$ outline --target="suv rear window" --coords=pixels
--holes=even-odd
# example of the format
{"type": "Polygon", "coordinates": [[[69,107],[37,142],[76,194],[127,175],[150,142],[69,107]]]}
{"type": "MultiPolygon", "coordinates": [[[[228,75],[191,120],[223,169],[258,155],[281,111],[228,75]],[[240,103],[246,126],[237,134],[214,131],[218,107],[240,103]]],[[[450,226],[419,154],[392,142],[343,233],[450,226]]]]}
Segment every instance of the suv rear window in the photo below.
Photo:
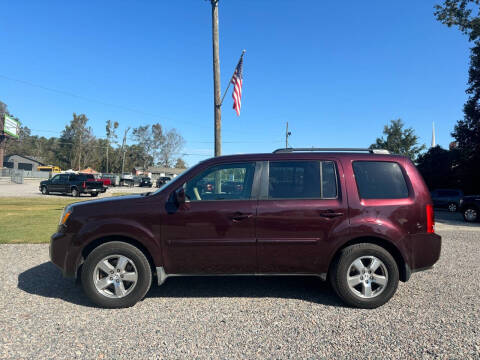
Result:
{"type": "Polygon", "coordinates": [[[331,161],[286,161],[284,162],[270,162],[269,167],[269,199],[276,199],[315,198],[326,199],[337,198],[337,186],[335,164],[331,161]]]}
{"type": "Polygon", "coordinates": [[[368,161],[356,161],[352,163],[360,198],[367,199],[393,199],[408,198],[408,188],[400,166],[394,162],[368,161]]]}

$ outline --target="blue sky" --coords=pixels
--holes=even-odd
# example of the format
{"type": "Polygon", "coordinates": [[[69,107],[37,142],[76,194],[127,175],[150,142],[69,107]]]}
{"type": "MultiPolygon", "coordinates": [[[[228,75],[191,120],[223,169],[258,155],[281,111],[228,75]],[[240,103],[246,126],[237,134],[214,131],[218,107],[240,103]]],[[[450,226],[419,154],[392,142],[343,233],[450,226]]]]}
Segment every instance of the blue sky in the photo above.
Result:
{"type": "MultiPolygon", "coordinates": [[[[367,147],[380,135],[384,125],[392,119],[401,118],[416,131],[423,143],[430,144],[432,121],[435,121],[437,143],[447,148],[455,122],[461,118],[468,72],[469,42],[458,30],[448,28],[436,21],[433,15],[433,6],[440,1],[414,0],[391,2],[377,0],[365,2],[355,1],[220,0],[220,54],[223,93],[243,48],[247,50],[244,61],[244,84],[241,117],[235,116],[230,93],[226,96],[222,111],[223,153],[269,152],[284,145],[285,121],[289,122],[292,133],[290,144],[297,147],[367,147]]],[[[18,118],[37,135],[58,136],[74,112],[86,114],[97,137],[105,137],[105,121],[110,119],[120,122],[120,129],[158,122],[168,128],[176,128],[186,139],[185,149],[187,162],[191,165],[213,153],[213,95],[210,3],[204,0],[148,1],[47,1],[11,1],[0,2],[0,11],[3,19],[0,23],[0,98],[18,118]],[[13,79],[82,96],[73,97],[26,84],[13,79]]]]}

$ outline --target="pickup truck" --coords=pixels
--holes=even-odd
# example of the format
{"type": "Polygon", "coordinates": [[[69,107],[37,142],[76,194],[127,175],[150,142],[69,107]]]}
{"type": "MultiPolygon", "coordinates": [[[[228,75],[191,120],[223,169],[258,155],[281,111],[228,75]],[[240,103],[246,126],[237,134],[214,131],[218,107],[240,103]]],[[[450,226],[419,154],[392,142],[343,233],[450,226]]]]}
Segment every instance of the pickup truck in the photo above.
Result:
{"type": "Polygon", "coordinates": [[[89,194],[94,197],[101,193],[105,192],[107,188],[99,181],[95,181],[94,175],[86,174],[57,174],[50,179],[41,182],[38,189],[45,195],[52,193],[70,194],[74,197],[78,197],[82,194],[89,194]]]}

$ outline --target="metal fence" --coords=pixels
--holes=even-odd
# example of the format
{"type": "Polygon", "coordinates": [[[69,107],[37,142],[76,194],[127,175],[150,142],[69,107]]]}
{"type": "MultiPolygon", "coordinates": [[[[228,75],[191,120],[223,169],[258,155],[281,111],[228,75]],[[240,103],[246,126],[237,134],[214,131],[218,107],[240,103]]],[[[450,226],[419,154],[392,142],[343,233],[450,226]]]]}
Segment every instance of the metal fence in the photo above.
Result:
{"type": "Polygon", "coordinates": [[[22,170],[12,170],[11,173],[11,182],[18,184],[23,184],[24,180],[24,171],[22,170]]]}
{"type": "Polygon", "coordinates": [[[4,168],[0,170],[0,177],[10,177],[11,182],[19,184],[23,183],[25,178],[30,178],[47,179],[51,176],[49,172],[34,171],[19,170],[15,169],[4,168]]]}

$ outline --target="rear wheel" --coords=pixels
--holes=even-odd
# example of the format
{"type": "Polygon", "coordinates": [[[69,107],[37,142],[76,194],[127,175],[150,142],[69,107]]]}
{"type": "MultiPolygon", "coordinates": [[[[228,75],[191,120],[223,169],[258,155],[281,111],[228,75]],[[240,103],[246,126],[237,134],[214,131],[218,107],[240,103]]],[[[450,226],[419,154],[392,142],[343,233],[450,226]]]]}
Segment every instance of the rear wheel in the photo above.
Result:
{"type": "Polygon", "coordinates": [[[399,277],[399,273],[397,265],[390,253],[383,248],[377,245],[368,243],[362,243],[349,246],[342,250],[337,260],[333,265],[329,275],[332,286],[340,298],[346,303],[351,306],[362,308],[376,308],[386,303],[394,294],[398,286],[399,277]]]}
{"type": "Polygon", "coordinates": [[[150,288],[152,280],[152,272],[148,261],[143,253],[137,248],[129,244],[121,242],[108,242],[98,247],[89,254],[82,268],[82,272],[81,276],[83,289],[89,298],[96,304],[102,307],[111,308],[123,308],[132,306],[144,297],[150,288]]]}
{"type": "Polygon", "coordinates": [[[73,197],[79,197],[80,195],[80,193],[77,188],[73,188],[71,192],[73,197]]]}
{"type": "Polygon", "coordinates": [[[91,197],[95,197],[99,195],[98,194],[96,191],[95,193],[91,193],[91,197]]]}
{"type": "Polygon", "coordinates": [[[463,212],[463,216],[466,222],[473,222],[478,221],[479,217],[478,214],[478,209],[477,209],[473,207],[467,207],[463,212]]]}

